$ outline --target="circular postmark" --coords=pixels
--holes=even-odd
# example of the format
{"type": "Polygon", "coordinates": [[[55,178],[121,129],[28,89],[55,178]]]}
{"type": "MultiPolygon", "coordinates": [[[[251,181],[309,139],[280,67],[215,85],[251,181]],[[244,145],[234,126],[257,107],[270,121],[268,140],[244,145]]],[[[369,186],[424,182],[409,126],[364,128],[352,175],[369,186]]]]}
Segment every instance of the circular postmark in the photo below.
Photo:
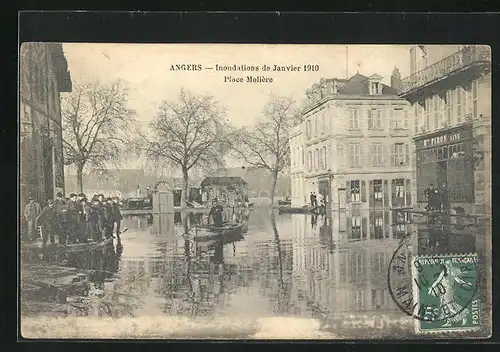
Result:
{"type": "Polygon", "coordinates": [[[476,254],[434,254],[418,255],[419,249],[418,234],[409,234],[401,240],[389,263],[387,276],[389,293],[396,304],[403,312],[426,324],[442,328],[460,324],[465,325],[468,319],[471,320],[471,306],[475,300],[479,282],[478,263],[478,258],[476,254]]]}

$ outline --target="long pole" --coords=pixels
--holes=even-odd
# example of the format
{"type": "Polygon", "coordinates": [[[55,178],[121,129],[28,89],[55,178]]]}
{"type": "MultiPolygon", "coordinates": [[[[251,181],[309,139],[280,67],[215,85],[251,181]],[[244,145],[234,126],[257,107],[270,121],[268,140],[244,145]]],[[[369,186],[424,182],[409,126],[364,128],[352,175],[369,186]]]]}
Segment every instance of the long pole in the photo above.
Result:
{"type": "Polygon", "coordinates": [[[57,193],[56,184],[56,172],[57,174],[56,159],[55,155],[56,151],[56,147],[54,146],[53,145],[51,149],[52,153],[52,176],[53,192],[52,199],[55,199],[57,193]]]}

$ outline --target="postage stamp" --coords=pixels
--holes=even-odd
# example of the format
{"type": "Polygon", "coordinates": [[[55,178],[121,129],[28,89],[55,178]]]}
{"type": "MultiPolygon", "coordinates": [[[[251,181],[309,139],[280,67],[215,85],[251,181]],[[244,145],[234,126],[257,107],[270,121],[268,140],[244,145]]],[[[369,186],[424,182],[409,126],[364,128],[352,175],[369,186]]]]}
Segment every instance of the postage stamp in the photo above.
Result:
{"type": "Polygon", "coordinates": [[[477,294],[478,274],[478,254],[447,254],[434,256],[415,256],[412,261],[412,269],[413,299],[414,305],[418,310],[420,319],[415,319],[415,328],[417,333],[429,333],[445,331],[463,331],[478,330],[480,326],[480,301],[477,294]]]}

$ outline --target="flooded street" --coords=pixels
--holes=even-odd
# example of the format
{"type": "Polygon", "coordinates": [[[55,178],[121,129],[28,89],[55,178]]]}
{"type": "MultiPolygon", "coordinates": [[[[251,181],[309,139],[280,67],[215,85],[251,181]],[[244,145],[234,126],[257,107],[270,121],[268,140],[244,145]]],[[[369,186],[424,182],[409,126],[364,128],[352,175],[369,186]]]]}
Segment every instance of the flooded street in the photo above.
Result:
{"type": "MultiPolygon", "coordinates": [[[[226,321],[231,326],[246,327],[243,336],[286,335],[295,326],[300,326],[295,334],[304,334],[308,329],[327,338],[342,337],[344,333],[356,334],[356,324],[376,326],[382,318],[398,322],[398,328],[409,333],[412,329],[412,318],[400,310],[389,293],[387,275],[389,263],[402,235],[408,228],[397,229],[393,226],[369,227],[370,215],[363,216],[359,228],[353,227],[349,214],[335,213],[330,217],[300,214],[270,214],[268,209],[257,209],[249,212],[245,219],[249,230],[241,237],[229,237],[222,241],[196,241],[194,224],[200,220],[201,214],[189,216],[186,223],[180,213],[125,217],[121,227],[129,229],[102,250],[40,259],[24,258],[25,262],[49,262],[53,265],[75,267],[81,271],[90,272],[88,287],[82,295],[88,297],[83,300],[68,295],[69,309],[64,310],[64,317],[73,316],[151,319],[175,318],[187,322],[201,322],[201,327],[226,321]],[[346,221],[349,226],[342,228],[346,221]]],[[[439,242],[439,238],[420,235],[427,248],[474,252],[473,235],[439,242]]],[[[44,316],[44,311],[24,310],[23,317],[44,316]]],[[[193,337],[204,334],[193,327],[193,337]]],[[[360,328],[357,332],[366,334],[366,330],[360,328]]]]}

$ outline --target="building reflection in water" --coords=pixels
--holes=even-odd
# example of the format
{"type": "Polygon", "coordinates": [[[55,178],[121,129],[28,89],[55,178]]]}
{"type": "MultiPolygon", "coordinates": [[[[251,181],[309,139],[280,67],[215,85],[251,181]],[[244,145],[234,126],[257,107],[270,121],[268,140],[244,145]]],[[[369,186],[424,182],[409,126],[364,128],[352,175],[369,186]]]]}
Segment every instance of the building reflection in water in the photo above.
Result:
{"type": "Polygon", "coordinates": [[[413,223],[411,214],[385,209],[376,209],[364,211],[354,209],[350,211],[333,212],[330,217],[310,215],[293,217],[293,272],[295,283],[294,290],[295,302],[301,302],[302,309],[327,315],[334,315],[338,313],[369,312],[399,313],[399,309],[392,299],[388,290],[387,273],[390,260],[401,239],[410,234],[414,234],[410,242],[420,254],[443,253],[462,253],[475,252],[473,234],[459,234],[452,229],[433,224],[423,224],[417,225],[413,223]]]}
{"type": "MultiPolygon", "coordinates": [[[[390,296],[386,279],[389,262],[401,239],[410,233],[415,233],[413,244],[420,254],[447,251],[456,253],[474,251],[472,236],[450,234],[439,224],[415,225],[409,215],[391,210],[377,209],[367,211],[354,210],[334,212],[329,216],[294,214],[277,215],[257,210],[239,215],[248,222],[248,234],[201,242],[194,239],[193,227],[205,223],[206,214],[153,214],[151,226],[146,218],[139,221],[135,218],[125,219],[123,227],[131,227],[124,237],[126,242],[124,248],[116,245],[114,249],[116,258],[122,257],[120,263],[109,261],[98,264],[89,259],[89,267],[99,265],[102,271],[118,272],[118,278],[113,282],[112,295],[118,302],[129,296],[127,309],[121,309],[122,314],[149,315],[167,314],[192,316],[222,314],[236,305],[255,314],[309,316],[341,315],[345,313],[393,313],[399,316],[404,316],[390,296]],[[265,302],[263,306],[253,303],[256,295],[265,302]]],[[[226,219],[234,216],[231,210],[226,213],[226,219]]]]}

